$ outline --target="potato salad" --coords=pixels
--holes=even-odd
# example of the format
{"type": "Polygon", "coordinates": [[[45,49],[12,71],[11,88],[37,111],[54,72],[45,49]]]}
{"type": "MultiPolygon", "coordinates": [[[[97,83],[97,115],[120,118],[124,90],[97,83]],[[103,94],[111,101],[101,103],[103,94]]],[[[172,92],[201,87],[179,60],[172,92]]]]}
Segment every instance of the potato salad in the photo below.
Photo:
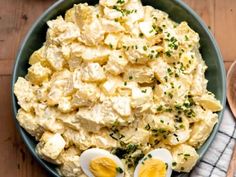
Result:
{"type": "Polygon", "coordinates": [[[124,167],[117,169],[127,177],[133,177],[135,168],[141,159],[150,152],[158,148],[164,148],[170,152],[172,157],[172,170],[179,172],[189,172],[195,165],[199,157],[196,150],[206,141],[218,119],[217,111],[221,110],[222,106],[212,93],[207,90],[207,80],[204,74],[207,67],[199,51],[199,35],[188,26],[187,22],[176,23],[169,18],[167,13],[149,6],[143,6],[140,0],[100,0],[98,5],[93,6],[86,3],[76,4],[63,15],[47,22],[48,28],[44,44],[30,56],[28,71],[26,77],[19,77],[14,86],[14,92],[20,106],[17,115],[18,122],[25,130],[37,140],[36,152],[42,159],[57,165],[60,175],[66,177],[83,177],[87,176],[82,169],[80,157],[83,152],[91,148],[99,148],[110,153],[102,153],[119,159],[124,167]]]}

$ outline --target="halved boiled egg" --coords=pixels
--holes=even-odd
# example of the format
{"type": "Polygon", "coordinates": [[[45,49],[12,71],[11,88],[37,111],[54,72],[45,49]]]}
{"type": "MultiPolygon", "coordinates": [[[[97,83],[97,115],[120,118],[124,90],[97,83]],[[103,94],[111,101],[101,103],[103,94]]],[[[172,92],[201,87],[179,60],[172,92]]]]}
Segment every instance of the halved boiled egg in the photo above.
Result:
{"type": "Polygon", "coordinates": [[[169,150],[163,148],[159,148],[148,153],[144,158],[140,160],[134,172],[134,177],[170,177],[172,172],[172,156],[169,150]]]}
{"type": "Polygon", "coordinates": [[[96,148],[92,148],[83,152],[80,157],[80,161],[81,167],[85,174],[89,177],[123,177],[124,175],[124,167],[120,159],[116,156],[105,150],[96,148]]]}

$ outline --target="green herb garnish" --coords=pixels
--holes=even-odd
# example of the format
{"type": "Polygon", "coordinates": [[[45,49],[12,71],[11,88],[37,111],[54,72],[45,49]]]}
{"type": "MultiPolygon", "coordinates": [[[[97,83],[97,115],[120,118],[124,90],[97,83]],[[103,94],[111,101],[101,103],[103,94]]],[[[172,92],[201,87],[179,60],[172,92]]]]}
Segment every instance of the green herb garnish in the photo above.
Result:
{"type": "Polygon", "coordinates": [[[116,170],[118,173],[123,173],[124,172],[122,168],[121,167],[117,167],[116,170]]]}

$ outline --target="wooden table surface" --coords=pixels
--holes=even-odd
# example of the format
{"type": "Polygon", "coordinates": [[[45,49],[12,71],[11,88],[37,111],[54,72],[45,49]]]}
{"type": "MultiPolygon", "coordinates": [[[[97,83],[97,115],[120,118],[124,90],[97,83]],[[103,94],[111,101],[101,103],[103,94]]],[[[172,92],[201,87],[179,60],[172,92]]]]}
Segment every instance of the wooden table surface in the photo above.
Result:
{"type": "MultiPolygon", "coordinates": [[[[12,116],[11,108],[10,87],[12,68],[19,45],[29,28],[35,20],[46,8],[52,4],[55,0],[0,0],[0,177],[45,177],[49,176],[43,168],[34,160],[21,139],[16,129],[12,116]]],[[[236,25],[236,0],[183,0],[188,4],[201,16],[209,27],[216,38],[222,52],[226,69],[227,69],[234,60],[236,60],[236,37],[235,33],[236,25]]]]}

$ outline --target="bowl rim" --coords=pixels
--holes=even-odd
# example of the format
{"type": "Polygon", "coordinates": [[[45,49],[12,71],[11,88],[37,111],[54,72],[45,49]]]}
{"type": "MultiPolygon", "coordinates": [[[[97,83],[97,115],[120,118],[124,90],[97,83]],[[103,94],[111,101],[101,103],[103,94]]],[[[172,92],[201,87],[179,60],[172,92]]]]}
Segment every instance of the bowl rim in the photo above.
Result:
{"type": "MultiPolygon", "coordinates": [[[[47,172],[56,177],[60,177],[60,175],[55,172],[57,171],[52,169],[48,166],[47,162],[42,159],[36,154],[35,149],[29,144],[28,139],[28,138],[25,131],[19,124],[16,118],[17,110],[18,112],[17,106],[17,102],[14,93],[14,85],[16,81],[16,76],[18,65],[20,60],[20,56],[22,55],[23,48],[33,32],[33,31],[38,24],[54,9],[62,4],[66,0],[58,0],[47,8],[36,20],[30,28],[22,41],[19,46],[20,46],[18,51],[16,55],[16,58],[13,69],[11,81],[11,92],[12,112],[13,116],[12,116],[15,122],[16,127],[27,148],[30,152],[32,155],[47,172]]],[[[217,56],[217,62],[219,63],[222,82],[222,97],[221,104],[223,105],[223,109],[218,113],[218,122],[215,126],[207,140],[207,144],[201,152],[198,152],[199,156],[199,162],[203,156],[207,151],[212,143],[216,135],[223,118],[224,110],[225,112],[226,102],[226,73],[222,56],[220,50],[216,41],[211,32],[208,28],[204,21],[201,18],[195,11],[184,2],[181,0],[173,0],[173,2],[185,10],[195,18],[195,19],[200,25],[203,29],[209,38],[216,52],[217,56]]],[[[179,175],[179,177],[182,176],[181,177],[186,175],[186,173],[184,173],[179,175]]],[[[205,141],[203,145],[206,143],[205,141]]],[[[77,2],[72,2],[75,3],[77,2]]]]}

